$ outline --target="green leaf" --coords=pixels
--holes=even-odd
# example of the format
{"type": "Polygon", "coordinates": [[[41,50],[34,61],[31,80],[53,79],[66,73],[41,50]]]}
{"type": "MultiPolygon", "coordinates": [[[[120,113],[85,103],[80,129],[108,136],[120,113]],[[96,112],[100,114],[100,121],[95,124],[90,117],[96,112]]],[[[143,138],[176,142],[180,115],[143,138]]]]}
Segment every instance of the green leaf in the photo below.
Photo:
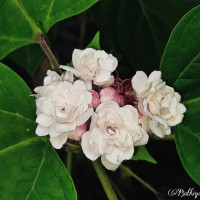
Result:
{"type": "Polygon", "coordinates": [[[100,35],[99,30],[95,35],[91,42],[89,43],[87,47],[89,48],[100,49],[101,49],[100,44],[100,35]]]}
{"type": "Polygon", "coordinates": [[[55,151],[47,141],[47,138],[41,137],[37,137],[34,132],[36,127],[35,118],[35,102],[28,87],[20,77],[4,65],[0,63],[0,142],[0,191],[0,199],[4,200],[13,200],[17,199],[24,200],[40,199],[47,200],[76,200],[76,194],[72,179],[61,162],[55,151]]]}
{"type": "Polygon", "coordinates": [[[80,13],[84,11],[99,0],[69,0],[65,1],[61,0],[36,0],[32,1],[22,0],[3,0],[1,2],[0,13],[7,13],[1,15],[0,22],[0,59],[4,57],[11,52],[16,49],[25,45],[36,43],[36,36],[42,34],[41,28],[39,28],[38,24],[42,24],[46,32],[57,22],[75,15],[80,13]]]}
{"type": "Polygon", "coordinates": [[[175,136],[175,140],[177,149],[181,160],[184,167],[193,180],[200,185],[200,173],[199,175],[200,167],[200,160],[199,156],[200,152],[200,123],[199,125],[200,117],[200,80],[199,76],[200,70],[200,45],[199,47],[200,40],[199,36],[200,32],[200,6],[197,6],[185,15],[180,21],[174,29],[170,37],[163,56],[161,63],[161,68],[164,80],[165,80],[175,88],[182,96],[183,103],[185,104],[187,109],[183,122],[179,125],[173,128],[175,136]]]}
{"type": "Polygon", "coordinates": [[[45,54],[44,53],[40,47],[40,46],[36,44],[32,44],[32,45],[25,46],[20,48],[15,51],[14,51],[10,54],[9,54],[8,58],[12,60],[15,64],[22,68],[31,76],[33,76],[42,60],[43,59],[45,58],[45,54]]]}
{"type": "Polygon", "coordinates": [[[199,36],[200,32],[200,6],[198,6],[185,15],[180,21],[174,29],[170,37],[161,61],[161,70],[163,75],[163,79],[167,81],[169,84],[174,86],[182,95],[184,100],[186,100],[200,96],[200,87],[195,86],[200,84],[200,80],[199,76],[200,70],[200,45],[199,47],[200,40],[199,36]]]}
{"type": "Polygon", "coordinates": [[[145,147],[146,146],[140,146],[136,148],[136,154],[135,152],[131,160],[135,160],[136,161],[141,160],[149,162],[155,164],[157,164],[156,160],[151,156],[145,147]]]}
{"type": "Polygon", "coordinates": [[[187,111],[185,115],[184,121],[174,129],[175,135],[175,140],[177,148],[179,155],[184,167],[193,180],[200,185],[200,156],[199,158],[200,152],[200,128],[199,124],[200,120],[200,98],[196,98],[191,100],[187,102],[185,102],[186,108],[187,106],[187,111]]]}

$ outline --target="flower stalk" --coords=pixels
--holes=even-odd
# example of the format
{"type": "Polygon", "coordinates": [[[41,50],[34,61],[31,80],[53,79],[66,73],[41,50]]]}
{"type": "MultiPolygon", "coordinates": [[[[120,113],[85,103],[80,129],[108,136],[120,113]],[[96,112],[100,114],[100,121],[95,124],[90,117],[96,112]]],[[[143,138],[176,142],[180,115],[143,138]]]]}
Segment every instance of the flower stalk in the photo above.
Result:
{"type": "Polygon", "coordinates": [[[91,163],[93,163],[93,166],[101,183],[106,194],[109,200],[118,200],[118,199],[114,191],[110,181],[101,163],[97,160],[91,163]]]}
{"type": "Polygon", "coordinates": [[[155,194],[157,196],[159,196],[160,193],[155,189],[148,183],[141,178],[133,172],[130,170],[131,169],[127,167],[122,164],[121,163],[120,167],[126,174],[134,178],[138,181],[145,187],[155,194]]]}
{"type": "Polygon", "coordinates": [[[37,41],[42,49],[43,49],[44,52],[48,58],[51,64],[51,69],[55,71],[59,74],[61,75],[62,73],[61,68],[60,70],[59,65],[55,57],[47,44],[45,40],[43,35],[39,35],[38,37],[37,35],[37,41]]]}

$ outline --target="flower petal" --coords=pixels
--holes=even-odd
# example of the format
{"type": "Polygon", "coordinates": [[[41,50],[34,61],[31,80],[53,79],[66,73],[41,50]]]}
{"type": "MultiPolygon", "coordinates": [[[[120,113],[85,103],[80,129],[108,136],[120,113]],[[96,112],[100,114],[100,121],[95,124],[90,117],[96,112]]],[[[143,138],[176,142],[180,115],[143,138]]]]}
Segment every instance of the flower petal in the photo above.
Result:
{"type": "Polygon", "coordinates": [[[138,94],[142,93],[147,90],[150,89],[150,86],[147,82],[147,78],[146,74],[142,71],[137,71],[135,75],[133,77],[131,83],[132,81],[132,86],[133,88],[136,92],[138,94]]]}
{"type": "Polygon", "coordinates": [[[88,132],[90,131],[86,132],[83,134],[81,144],[83,152],[87,158],[93,161],[97,159],[100,155],[95,152],[90,143],[90,132],[88,132]]]}
{"type": "Polygon", "coordinates": [[[53,147],[57,149],[61,149],[62,147],[66,142],[68,138],[68,134],[66,133],[64,133],[56,137],[50,137],[50,141],[53,147]]]}
{"type": "Polygon", "coordinates": [[[36,129],[36,134],[39,136],[45,136],[49,134],[48,130],[49,129],[44,127],[39,124],[38,125],[36,129]]]}
{"type": "Polygon", "coordinates": [[[45,127],[49,127],[54,123],[54,119],[51,117],[47,116],[43,114],[41,114],[36,118],[36,122],[42,126],[45,127]]]}
{"type": "Polygon", "coordinates": [[[114,164],[109,161],[104,157],[106,156],[101,156],[101,161],[103,165],[106,169],[114,171],[119,167],[120,163],[118,164],[114,164]]]}
{"type": "Polygon", "coordinates": [[[60,68],[70,72],[76,76],[76,77],[80,77],[80,73],[75,69],[71,67],[62,65],[60,65],[60,68]]]}
{"type": "Polygon", "coordinates": [[[83,114],[76,119],[76,123],[78,127],[79,126],[85,123],[92,115],[94,111],[93,108],[88,108],[88,110],[83,114]]]}

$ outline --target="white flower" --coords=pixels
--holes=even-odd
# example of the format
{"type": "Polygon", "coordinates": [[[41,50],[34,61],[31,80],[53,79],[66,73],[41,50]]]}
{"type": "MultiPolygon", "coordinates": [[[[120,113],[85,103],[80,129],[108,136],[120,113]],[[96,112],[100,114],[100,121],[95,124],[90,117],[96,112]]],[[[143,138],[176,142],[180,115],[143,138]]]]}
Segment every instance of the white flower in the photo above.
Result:
{"type": "Polygon", "coordinates": [[[71,72],[67,71],[66,72],[66,73],[61,75],[61,76],[54,71],[49,70],[47,71],[47,75],[44,79],[43,84],[45,86],[49,85],[53,82],[62,81],[67,81],[72,83],[74,80],[73,74],[71,72]]]}
{"type": "Polygon", "coordinates": [[[81,143],[83,151],[87,158],[93,161],[100,157],[103,165],[110,170],[116,170],[123,160],[128,160],[133,156],[134,150],[134,146],[143,145],[147,143],[148,139],[148,134],[138,124],[138,114],[136,109],[132,106],[128,105],[121,107],[114,101],[108,101],[101,104],[96,108],[96,112],[93,113],[89,131],[83,134],[81,143]]]}
{"type": "Polygon", "coordinates": [[[73,51],[72,60],[74,68],[73,68],[66,66],[60,66],[61,68],[72,72],[75,76],[79,77],[85,81],[88,82],[94,81],[92,82],[96,85],[102,86],[108,82],[109,82],[113,81],[113,77],[111,74],[116,68],[118,64],[118,63],[117,59],[110,54],[108,54],[104,51],[97,50],[90,48],[86,48],[88,49],[82,50],[76,49],[73,51]]]}
{"type": "Polygon", "coordinates": [[[154,71],[147,77],[145,73],[139,70],[134,77],[133,75],[132,82],[132,86],[136,93],[138,100],[138,108],[143,116],[139,119],[142,125],[147,131],[151,131],[155,134],[160,137],[164,137],[165,134],[171,134],[171,128],[169,127],[179,124],[182,120],[184,115],[183,114],[186,110],[185,106],[180,103],[181,97],[177,92],[175,92],[173,88],[168,86],[162,81],[161,76],[161,71],[154,71]]]}
{"type": "MultiPolygon", "coordinates": [[[[92,100],[92,96],[90,92],[88,92],[85,83],[79,80],[78,80],[73,83],[66,81],[53,81],[48,85],[35,88],[36,95],[37,117],[36,121],[38,124],[36,131],[37,135],[41,136],[50,135],[50,141],[53,147],[58,149],[61,148],[68,138],[68,133],[75,130],[77,126],[79,126],[83,124],[89,119],[93,112],[93,109],[88,107],[92,100]]],[[[52,73],[47,75],[52,77],[54,77],[55,73],[52,73]]]]}

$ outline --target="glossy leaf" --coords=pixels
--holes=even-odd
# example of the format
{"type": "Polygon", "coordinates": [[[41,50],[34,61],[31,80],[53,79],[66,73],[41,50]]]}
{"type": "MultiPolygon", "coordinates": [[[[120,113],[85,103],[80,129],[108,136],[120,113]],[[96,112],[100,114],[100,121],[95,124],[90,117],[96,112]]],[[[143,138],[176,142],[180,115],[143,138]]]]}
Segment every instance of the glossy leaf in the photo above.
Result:
{"type": "Polygon", "coordinates": [[[76,200],[76,192],[71,178],[54,150],[45,137],[37,137],[34,132],[36,127],[35,120],[35,102],[28,87],[21,78],[8,68],[2,64],[0,64],[0,131],[0,172],[0,199],[4,200],[5,199],[13,200],[17,199],[24,200],[38,199],[51,200],[76,200]]]}
{"type": "Polygon", "coordinates": [[[131,160],[135,160],[136,161],[141,160],[149,162],[155,164],[157,164],[156,160],[151,156],[145,147],[146,146],[140,146],[136,148],[136,151],[133,156],[131,160]]]}
{"type": "Polygon", "coordinates": [[[68,1],[56,0],[36,0],[32,1],[22,0],[2,0],[1,2],[0,13],[7,13],[1,16],[0,21],[0,59],[4,57],[12,51],[20,47],[37,42],[36,39],[37,35],[43,34],[39,24],[42,24],[43,29],[47,32],[55,23],[62,20],[75,15],[85,10],[99,0],[72,0],[68,1]]]}
{"type": "Polygon", "coordinates": [[[199,37],[200,31],[200,6],[197,6],[185,15],[180,21],[174,29],[170,37],[163,56],[161,63],[161,70],[163,75],[163,79],[167,81],[167,83],[174,86],[176,90],[181,94],[183,103],[186,105],[187,110],[183,122],[179,125],[173,129],[175,136],[175,140],[177,148],[179,155],[184,167],[190,176],[200,185],[199,165],[200,161],[199,158],[200,148],[200,126],[199,122],[200,110],[200,80],[199,76],[200,70],[200,49],[199,45],[198,45],[200,41],[199,37]]]}
{"type": "Polygon", "coordinates": [[[184,102],[187,108],[187,112],[185,116],[185,118],[182,124],[178,125],[174,130],[175,134],[175,140],[178,152],[181,160],[186,170],[193,180],[197,182],[200,186],[200,156],[199,158],[200,152],[200,128],[199,124],[200,120],[200,98],[196,98],[196,99],[189,100],[188,102],[184,102]]]}
{"type": "Polygon", "coordinates": [[[8,58],[18,66],[22,68],[27,72],[29,76],[33,76],[42,60],[43,59],[45,58],[45,54],[44,53],[40,47],[40,46],[36,44],[32,44],[32,45],[25,46],[18,49],[10,54],[9,54],[8,58]]]}
{"type": "Polygon", "coordinates": [[[186,100],[200,96],[200,87],[195,86],[200,84],[200,80],[199,76],[200,70],[200,46],[198,45],[200,41],[199,35],[200,33],[200,6],[198,6],[183,17],[181,21],[177,25],[173,31],[171,35],[168,43],[165,50],[161,63],[161,68],[163,77],[169,84],[174,85],[177,89],[182,95],[184,97],[183,100],[186,100]]]}

